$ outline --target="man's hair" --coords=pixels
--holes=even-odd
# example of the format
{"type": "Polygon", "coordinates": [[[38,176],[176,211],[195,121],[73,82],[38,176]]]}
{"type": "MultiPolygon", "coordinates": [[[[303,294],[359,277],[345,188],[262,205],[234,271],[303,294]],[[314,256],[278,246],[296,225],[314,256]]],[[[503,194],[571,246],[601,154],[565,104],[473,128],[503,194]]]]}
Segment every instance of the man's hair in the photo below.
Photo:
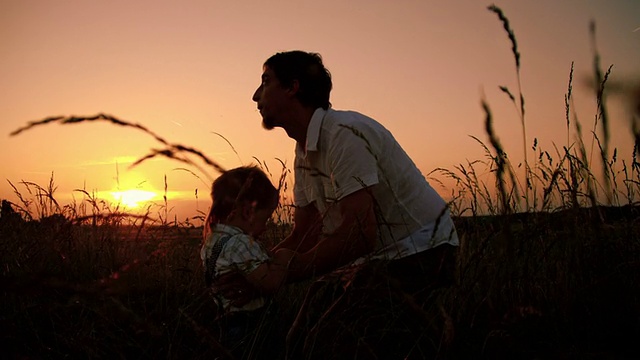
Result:
{"type": "Polygon", "coordinates": [[[303,105],[315,108],[321,107],[326,110],[330,107],[330,93],[332,89],[331,73],[325,67],[322,61],[320,54],[295,50],[294,51],[280,52],[270,57],[263,65],[272,69],[281,84],[286,87],[290,87],[295,79],[299,84],[299,89],[297,97],[303,105]]]}
{"type": "Polygon", "coordinates": [[[212,186],[211,195],[213,202],[206,223],[205,228],[210,227],[226,219],[237,206],[244,203],[249,202],[257,209],[262,209],[275,208],[278,203],[279,193],[265,173],[260,168],[253,166],[245,166],[232,169],[225,172],[214,181],[212,186]]]}

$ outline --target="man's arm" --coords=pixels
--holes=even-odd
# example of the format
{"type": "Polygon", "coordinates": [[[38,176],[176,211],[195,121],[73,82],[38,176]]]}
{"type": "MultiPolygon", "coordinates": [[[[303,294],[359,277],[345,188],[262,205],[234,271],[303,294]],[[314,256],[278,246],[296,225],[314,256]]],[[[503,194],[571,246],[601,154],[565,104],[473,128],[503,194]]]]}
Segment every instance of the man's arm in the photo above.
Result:
{"type": "Polygon", "coordinates": [[[294,214],[294,225],[291,233],[281,242],[272,248],[272,252],[275,252],[280,249],[289,249],[298,252],[305,252],[311,249],[317,244],[322,227],[322,220],[321,216],[313,203],[303,207],[296,207],[294,214]]]}
{"type": "Polygon", "coordinates": [[[336,203],[341,217],[341,223],[334,232],[321,235],[317,244],[308,251],[294,256],[289,267],[289,276],[291,280],[303,279],[329,272],[358,258],[371,252],[375,249],[377,230],[377,223],[375,215],[373,197],[368,187],[348,195],[336,203]]]}

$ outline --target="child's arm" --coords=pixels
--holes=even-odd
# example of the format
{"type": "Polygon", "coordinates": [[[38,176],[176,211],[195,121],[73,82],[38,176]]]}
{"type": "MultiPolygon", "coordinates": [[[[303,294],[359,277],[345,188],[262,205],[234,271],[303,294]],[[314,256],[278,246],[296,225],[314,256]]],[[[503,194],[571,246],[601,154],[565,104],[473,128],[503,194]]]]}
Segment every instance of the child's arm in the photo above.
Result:
{"type": "Polygon", "coordinates": [[[294,251],[287,249],[277,250],[271,260],[260,265],[254,270],[245,276],[250,283],[262,292],[270,294],[278,290],[282,284],[286,281],[288,264],[295,253],[294,251]]]}

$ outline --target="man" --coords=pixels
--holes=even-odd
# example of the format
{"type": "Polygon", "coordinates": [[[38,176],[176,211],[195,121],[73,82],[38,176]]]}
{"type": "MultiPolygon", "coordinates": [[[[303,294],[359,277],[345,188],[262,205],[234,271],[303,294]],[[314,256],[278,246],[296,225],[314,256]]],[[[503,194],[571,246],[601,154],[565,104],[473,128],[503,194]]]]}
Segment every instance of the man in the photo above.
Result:
{"type": "MultiPolygon", "coordinates": [[[[363,352],[375,354],[375,358],[423,358],[428,352],[440,354],[441,350],[442,327],[433,328],[433,316],[441,318],[439,306],[433,306],[432,290],[452,284],[458,238],[446,202],[437,194],[389,131],[376,121],[358,112],[333,110],[330,105],[331,77],[318,54],[298,51],[276,53],[264,63],[261,83],[253,95],[266,129],[281,128],[296,142],[294,170],[294,226],[290,234],[272,250],[289,249],[296,253],[288,265],[288,282],[314,278],[326,274],[311,285],[287,337],[287,349],[314,358],[359,358],[363,352]]],[[[217,280],[218,291],[240,303],[249,299],[251,289],[231,278],[217,280]]]]}
{"type": "Polygon", "coordinates": [[[326,273],[351,263],[360,263],[375,259],[390,260],[388,264],[390,274],[396,276],[406,292],[413,293],[448,284],[452,278],[454,255],[459,241],[445,201],[437,194],[389,131],[373,119],[354,111],[340,111],[332,109],[329,101],[332,84],[330,73],[325,67],[319,54],[297,51],[276,53],[264,63],[261,83],[253,96],[261,115],[265,129],[280,127],[296,142],[294,197],[295,205],[294,226],[290,235],[275,247],[292,249],[299,253],[290,264],[290,280],[303,279],[326,273]]]}

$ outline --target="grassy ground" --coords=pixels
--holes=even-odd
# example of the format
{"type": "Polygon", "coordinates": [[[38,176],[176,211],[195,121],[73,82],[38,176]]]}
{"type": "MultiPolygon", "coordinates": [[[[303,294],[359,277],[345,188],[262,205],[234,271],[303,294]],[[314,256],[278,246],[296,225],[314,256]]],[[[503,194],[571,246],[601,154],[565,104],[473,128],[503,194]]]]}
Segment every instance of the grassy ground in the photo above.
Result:
{"type": "MultiPolygon", "coordinates": [[[[215,313],[213,301],[204,288],[202,269],[199,261],[200,229],[181,226],[149,226],[114,224],[107,220],[91,225],[78,225],[62,220],[33,222],[11,221],[4,215],[0,224],[2,279],[1,334],[4,354],[12,358],[210,358],[221,352],[215,343],[216,331],[212,324],[215,313]]],[[[449,323],[444,329],[451,338],[446,353],[448,358],[525,359],[630,359],[640,354],[637,341],[640,335],[640,210],[637,206],[568,210],[562,212],[455,218],[462,240],[456,285],[440,293],[433,305],[436,313],[426,311],[426,316],[440,316],[443,311],[449,323]]],[[[360,338],[359,358],[369,358],[362,349],[382,345],[381,349],[392,348],[404,332],[424,330],[415,316],[389,286],[378,283],[354,290],[388,293],[391,300],[368,309],[348,302],[342,312],[326,319],[328,326],[340,324],[342,339],[366,319],[368,326],[389,330],[382,338],[390,343],[367,344],[367,335],[360,338]]],[[[281,334],[279,345],[284,353],[284,336],[310,283],[290,285],[276,296],[280,306],[263,333],[281,334]]],[[[358,354],[353,349],[335,348],[335,336],[327,338],[318,335],[314,349],[332,348],[332,354],[358,354]]],[[[417,343],[426,344],[434,339],[418,338],[417,343]]],[[[259,355],[264,349],[256,348],[259,355]]]]}

